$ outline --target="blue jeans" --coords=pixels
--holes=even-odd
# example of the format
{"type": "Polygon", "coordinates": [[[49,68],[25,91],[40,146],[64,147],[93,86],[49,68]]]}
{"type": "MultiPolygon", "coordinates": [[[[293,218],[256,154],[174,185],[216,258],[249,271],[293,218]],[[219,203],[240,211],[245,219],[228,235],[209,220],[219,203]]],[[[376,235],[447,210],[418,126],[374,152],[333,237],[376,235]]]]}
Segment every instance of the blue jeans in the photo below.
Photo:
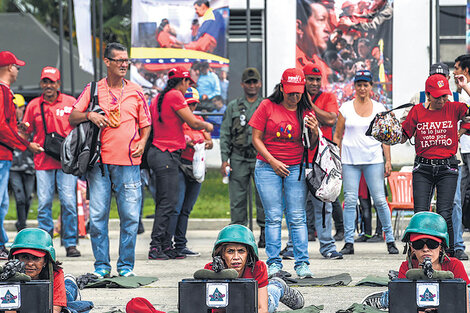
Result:
{"type": "Polygon", "coordinates": [[[89,301],[74,300],[77,298],[78,292],[78,287],[76,284],[69,280],[65,280],[65,284],[67,304],[67,308],[70,312],[75,313],[86,313],[90,311],[93,307],[93,302],[89,301]]]}
{"type": "Polygon", "coordinates": [[[4,220],[9,208],[8,184],[11,162],[11,161],[4,160],[0,160],[0,246],[6,245],[4,244],[8,242],[8,237],[4,227],[4,220]]]}
{"type": "Polygon", "coordinates": [[[389,208],[385,197],[384,184],[384,163],[378,163],[376,164],[367,164],[357,165],[343,164],[343,188],[345,205],[343,214],[344,218],[345,243],[354,243],[354,235],[356,215],[356,206],[358,198],[358,192],[361,173],[363,173],[372,198],[378,212],[379,218],[382,223],[386,238],[387,243],[395,241],[392,230],[390,209],[389,208]]]}
{"type": "MultiPolygon", "coordinates": [[[[308,195],[308,201],[310,201],[312,205],[312,209],[314,214],[314,224],[320,244],[320,253],[325,257],[328,253],[336,251],[335,241],[332,235],[332,203],[326,202],[325,205],[325,229],[323,226],[323,218],[322,214],[323,206],[323,202],[317,199],[309,192],[308,195]]],[[[292,251],[292,240],[289,231],[289,240],[287,244],[288,251],[292,251]]]]}
{"type": "Polygon", "coordinates": [[[462,168],[462,167],[460,167],[459,172],[457,183],[456,190],[454,198],[452,214],[452,221],[454,233],[454,250],[465,250],[465,247],[463,239],[463,231],[462,216],[461,193],[462,168]]]}
{"type": "Polygon", "coordinates": [[[186,235],[189,216],[198,197],[202,185],[196,181],[192,181],[185,176],[181,170],[178,172],[179,186],[179,196],[177,206],[176,204],[176,209],[170,217],[170,222],[168,231],[174,240],[174,245],[175,249],[180,250],[185,248],[187,243],[186,235]]]}
{"type": "Polygon", "coordinates": [[[279,301],[283,294],[284,293],[282,285],[279,282],[275,281],[269,281],[269,283],[267,287],[268,291],[268,312],[271,313],[276,312],[277,309],[279,305],[279,301]]]}
{"type": "Polygon", "coordinates": [[[76,246],[78,241],[78,232],[77,209],[76,193],[77,177],[70,174],[65,174],[62,170],[36,170],[38,204],[38,227],[46,231],[53,237],[54,224],[52,216],[52,204],[54,197],[54,193],[56,185],[58,191],[62,214],[61,226],[62,230],[62,238],[65,248],[72,246],[76,246]]]}
{"type": "Polygon", "coordinates": [[[268,266],[275,263],[282,267],[282,262],[279,256],[281,249],[281,235],[282,217],[285,209],[293,241],[294,250],[295,266],[299,265],[303,262],[309,264],[308,259],[308,234],[307,230],[305,208],[307,193],[307,188],[303,171],[300,180],[298,180],[300,168],[299,164],[289,166],[290,175],[282,178],[276,174],[270,165],[260,160],[257,160],[255,170],[255,181],[265,212],[265,216],[266,222],[265,227],[267,262],[268,266]]]}
{"type": "Polygon", "coordinates": [[[111,198],[111,192],[115,191],[118,212],[120,219],[120,233],[119,256],[117,263],[117,270],[133,270],[135,261],[135,249],[140,210],[141,206],[141,186],[140,169],[138,165],[134,166],[104,165],[105,175],[102,177],[100,167],[97,163],[87,174],[87,178],[90,190],[90,233],[93,252],[95,259],[94,265],[96,270],[100,269],[111,270],[109,251],[108,223],[109,217],[111,198]]]}

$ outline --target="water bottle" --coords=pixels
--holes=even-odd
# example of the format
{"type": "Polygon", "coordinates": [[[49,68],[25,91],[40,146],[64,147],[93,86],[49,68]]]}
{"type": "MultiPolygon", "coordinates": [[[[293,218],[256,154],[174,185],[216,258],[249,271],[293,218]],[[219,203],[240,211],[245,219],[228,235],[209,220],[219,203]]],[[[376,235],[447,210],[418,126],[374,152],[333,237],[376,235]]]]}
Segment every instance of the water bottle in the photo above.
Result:
{"type": "Polygon", "coordinates": [[[230,166],[226,166],[225,171],[225,175],[222,180],[223,184],[228,184],[229,182],[230,170],[230,166]]]}

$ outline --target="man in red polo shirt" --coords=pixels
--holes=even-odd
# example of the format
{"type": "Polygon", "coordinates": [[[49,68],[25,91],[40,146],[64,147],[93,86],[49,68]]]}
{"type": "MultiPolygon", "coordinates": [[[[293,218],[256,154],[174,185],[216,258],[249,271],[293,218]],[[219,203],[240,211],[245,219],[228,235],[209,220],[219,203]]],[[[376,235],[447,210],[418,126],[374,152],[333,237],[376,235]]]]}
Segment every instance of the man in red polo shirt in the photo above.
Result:
{"type": "Polygon", "coordinates": [[[9,171],[11,166],[12,156],[12,150],[17,149],[24,151],[30,146],[31,151],[40,147],[31,144],[18,135],[17,122],[13,100],[14,95],[9,86],[16,81],[20,67],[25,65],[25,62],[17,59],[15,55],[7,50],[0,52],[0,260],[8,259],[8,252],[5,247],[5,243],[9,241],[3,225],[4,219],[9,207],[8,188],[9,171]]]}
{"type": "MultiPolygon", "coordinates": [[[[54,196],[55,188],[57,186],[62,213],[62,238],[66,251],[67,257],[77,257],[81,255],[76,246],[78,241],[77,224],[76,191],[77,177],[63,172],[60,161],[55,159],[44,152],[39,152],[34,158],[36,172],[38,203],[38,226],[53,236],[54,225],[52,215],[52,204],[54,196]]],[[[43,91],[42,95],[30,101],[24,116],[22,125],[26,130],[26,134],[34,133],[33,142],[44,146],[46,134],[55,132],[62,136],[66,137],[72,129],[68,120],[76,99],[59,91],[60,85],[60,73],[58,69],[49,66],[43,68],[40,80],[40,86],[43,91]]]]}

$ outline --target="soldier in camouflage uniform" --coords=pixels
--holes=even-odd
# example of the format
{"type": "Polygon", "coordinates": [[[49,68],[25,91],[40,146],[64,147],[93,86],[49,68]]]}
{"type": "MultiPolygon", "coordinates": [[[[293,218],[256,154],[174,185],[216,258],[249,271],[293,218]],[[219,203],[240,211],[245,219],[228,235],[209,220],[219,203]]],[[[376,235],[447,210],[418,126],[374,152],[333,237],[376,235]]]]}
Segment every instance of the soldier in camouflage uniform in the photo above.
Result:
{"type": "MultiPolygon", "coordinates": [[[[256,68],[246,68],[242,75],[241,85],[244,91],[244,96],[231,101],[227,106],[220,130],[220,145],[222,162],[221,171],[223,176],[226,176],[225,168],[230,165],[229,195],[230,199],[231,219],[231,224],[236,224],[247,225],[248,221],[247,207],[248,187],[251,178],[253,178],[256,158],[256,151],[252,144],[252,128],[247,124],[262,100],[260,95],[261,83],[261,76],[256,68]]],[[[255,192],[257,216],[257,222],[261,229],[260,239],[257,245],[261,248],[265,247],[264,229],[265,223],[265,216],[261,201],[255,186],[255,192]]]]}

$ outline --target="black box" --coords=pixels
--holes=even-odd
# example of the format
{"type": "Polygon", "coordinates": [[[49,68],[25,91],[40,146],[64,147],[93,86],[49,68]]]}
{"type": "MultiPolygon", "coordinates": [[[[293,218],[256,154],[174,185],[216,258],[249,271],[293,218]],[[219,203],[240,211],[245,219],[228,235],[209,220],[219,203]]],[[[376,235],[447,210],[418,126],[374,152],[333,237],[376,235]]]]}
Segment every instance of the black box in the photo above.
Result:
{"type": "Polygon", "coordinates": [[[223,310],[227,313],[257,313],[258,303],[258,285],[256,280],[248,279],[220,280],[205,280],[185,279],[178,283],[178,305],[179,313],[204,313],[211,312],[211,310],[219,308],[223,310]]]}
{"type": "Polygon", "coordinates": [[[461,279],[456,279],[439,281],[433,280],[421,280],[413,281],[405,279],[397,279],[388,283],[389,293],[389,313],[416,313],[419,309],[424,310],[424,308],[437,308],[439,313],[466,313],[467,303],[467,289],[465,281],[461,279]]]}

